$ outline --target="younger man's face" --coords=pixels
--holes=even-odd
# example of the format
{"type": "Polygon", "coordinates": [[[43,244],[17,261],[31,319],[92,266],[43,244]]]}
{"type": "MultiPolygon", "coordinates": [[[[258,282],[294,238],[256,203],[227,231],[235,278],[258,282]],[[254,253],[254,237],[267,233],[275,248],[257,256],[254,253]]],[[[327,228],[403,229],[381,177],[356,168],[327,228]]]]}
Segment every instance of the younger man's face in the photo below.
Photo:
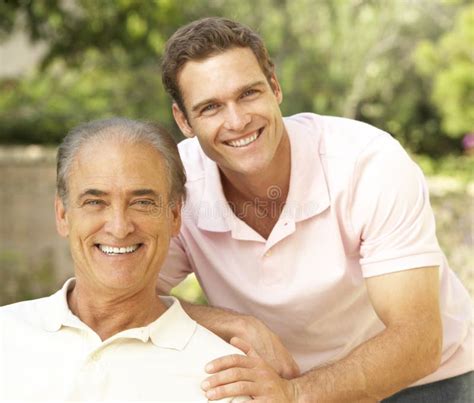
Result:
{"type": "Polygon", "coordinates": [[[275,75],[271,79],[271,87],[253,52],[248,48],[234,48],[203,60],[191,61],[186,63],[178,76],[178,80],[187,114],[187,119],[177,105],[173,104],[173,113],[176,121],[185,136],[197,136],[201,146],[207,156],[216,162],[225,174],[236,174],[253,175],[258,174],[267,167],[274,157],[285,131],[279,106],[282,100],[281,90],[275,75]]]}

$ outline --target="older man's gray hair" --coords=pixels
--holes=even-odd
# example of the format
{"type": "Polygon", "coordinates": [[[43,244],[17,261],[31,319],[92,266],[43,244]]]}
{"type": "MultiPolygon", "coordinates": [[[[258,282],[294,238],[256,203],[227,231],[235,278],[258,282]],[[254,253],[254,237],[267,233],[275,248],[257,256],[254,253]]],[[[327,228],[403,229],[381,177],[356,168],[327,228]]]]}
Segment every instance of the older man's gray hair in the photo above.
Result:
{"type": "Polygon", "coordinates": [[[66,207],[67,206],[68,190],[67,184],[71,166],[80,148],[91,140],[108,139],[113,138],[131,144],[146,143],[155,148],[163,156],[168,174],[168,182],[170,190],[170,202],[178,202],[185,199],[185,184],[186,178],[184,168],[180,159],[176,144],[168,132],[157,124],[149,122],[142,122],[124,118],[111,118],[84,123],[72,129],[64,138],[58,149],[57,158],[57,178],[56,182],[57,192],[66,207]]]}

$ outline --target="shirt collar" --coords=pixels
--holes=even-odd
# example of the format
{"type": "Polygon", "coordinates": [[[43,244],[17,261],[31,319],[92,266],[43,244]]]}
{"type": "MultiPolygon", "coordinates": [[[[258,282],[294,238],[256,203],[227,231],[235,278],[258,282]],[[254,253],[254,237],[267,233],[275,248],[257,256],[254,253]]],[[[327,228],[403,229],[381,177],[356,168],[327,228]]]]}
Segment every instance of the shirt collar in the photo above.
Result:
{"type": "Polygon", "coordinates": [[[319,214],[328,208],[330,204],[330,196],[323,163],[321,157],[325,152],[324,144],[319,116],[314,114],[300,114],[284,119],[289,138],[291,150],[291,163],[290,186],[286,203],[282,214],[284,218],[298,222],[319,214]]]}
{"type": "Polygon", "coordinates": [[[118,333],[106,341],[111,342],[117,339],[130,338],[141,340],[143,343],[150,341],[156,346],[162,348],[179,350],[183,350],[189,342],[196,330],[197,323],[188,316],[177,299],[173,297],[167,297],[159,296],[160,299],[167,308],[163,314],[152,323],[144,327],[128,329],[118,333]]]}
{"type": "Polygon", "coordinates": [[[62,325],[70,321],[70,316],[72,315],[67,302],[67,294],[75,285],[75,278],[71,278],[66,281],[61,289],[46,299],[46,309],[41,318],[41,323],[44,330],[51,332],[55,332],[59,330],[62,325]]]}
{"type": "Polygon", "coordinates": [[[165,348],[180,350],[184,349],[196,331],[197,323],[188,316],[177,299],[173,297],[166,297],[160,296],[161,301],[167,306],[167,310],[155,321],[148,326],[149,334],[150,338],[154,345],[165,348]]]}
{"type": "MultiPolygon", "coordinates": [[[[319,123],[319,116],[314,114],[301,114],[283,119],[289,137],[291,153],[291,163],[290,186],[286,204],[282,214],[286,220],[297,222],[307,219],[324,211],[330,204],[330,198],[321,156],[324,152],[324,144],[322,134],[323,129],[319,123]]],[[[202,151],[205,163],[204,192],[201,200],[198,218],[198,227],[201,229],[216,232],[230,231],[233,227],[233,213],[225,197],[217,164],[206,156],[202,151]]]]}
{"type": "MultiPolygon", "coordinates": [[[[177,299],[173,297],[159,297],[167,309],[162,315],[153,322],[145,327],[130,329],[119,333],[113,336],[110,340],[117,338],[127,337],[140,339],[144,342],[151,340],[153,344],[159,347],[179,350],[183,350],[195,332],[197,324],[186,313],[177,299]]],[[[47,298],[45,312],[42,313],[41,322],[43,329],[50,332],[58,332],[63,325],[77,327],[85,327],[86,325],[81,322],[80,319],[73,315],[69,308],[67,301],[67,293],[75,286],[75,279],[73,278],[67,280],[61,289],[54,294],[47,298]]]]}
{"type": "Polygon", "coordinates": [[[219,170],[216,163],[207,157],[201,149],[204,160],[204,191],[199,208],[198,223],[198,227],[204,230],[216,232],[223,232],[230,231],[233,213],[225,197],[221,181],[219,170]]]}

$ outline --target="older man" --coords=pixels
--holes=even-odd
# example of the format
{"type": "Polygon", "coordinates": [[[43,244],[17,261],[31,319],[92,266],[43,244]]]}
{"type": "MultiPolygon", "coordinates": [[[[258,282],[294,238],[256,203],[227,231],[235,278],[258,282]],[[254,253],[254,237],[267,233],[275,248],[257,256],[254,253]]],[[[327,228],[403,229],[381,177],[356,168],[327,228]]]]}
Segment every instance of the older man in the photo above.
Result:
{"type": "Polygon", "coordinates": [[[253,344],[264,360],[257,358],[249,347],[241,345],[253,357],[231,357],[215,361],[209,371],[216,374],[202,384],[209,397],[218,398],[244,392],[271,402],[352,402],[388,399],[389,403],[402,401],[463,402],[470,397],[468,387],[473,378],[471,302],[468,293],[450,269],[436,239],[434,220],[423,174],[395,139],[380,129],[352,120],[306,113],[283,118],[280,110],[283,94],[273,64],[260,37],[244,25],[222,18],[205,18],[182,27],[168,40],[163,62],[163,84],[173,99],[172,109],[177,124],[187,139],[180,144],[180,152],[186,169],[188,197],[180,235],[172,241],[169,256],[160,273],[159,287],[165,292],[191,272],[196,273],[211,304],[241,312],[244,316],[208,307],[187,307],[193,317],[227,339],[237,334],[253,344]],[[287,347],[304,373],[300,376],[283,345],[287,347]]]}
{"type": "Polygon", "coordinates": [[[58,151],[57,172],[57,195],[55,205],[58,232],[69,239],[75,274],[56,294],[46,298],[18,303],[0,308],[0,399],[39,400],[100,400],[104,399],[170,401],[207,401],[199,386],[205,377],[204,366],[209,360],[238,350],[197,324],[186,315],[176,299],[169,297],[159,298],[155,292],[155,283],[171,238],[179,232],[181,201],[184,195],[185,176],[175,144],[168,134],[155,125],[122,119],[112,119],[84,124],[71,131],[65,138],[58,151]]]}

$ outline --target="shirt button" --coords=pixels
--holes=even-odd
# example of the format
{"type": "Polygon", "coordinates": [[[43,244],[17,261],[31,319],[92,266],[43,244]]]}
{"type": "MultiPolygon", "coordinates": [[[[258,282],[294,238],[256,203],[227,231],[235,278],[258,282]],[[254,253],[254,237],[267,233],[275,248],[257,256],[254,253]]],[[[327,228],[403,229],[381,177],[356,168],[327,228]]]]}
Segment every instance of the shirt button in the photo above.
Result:
{"type": "Polygon", "coordinates": [[[271,251],[267,251],[264,255],[266,257],[272,256],[271,255],[271,251]]]}
{"type": "Polygon", "coordinates": [[[94,353],[93,355],[92,353],[91,359],[96,362],[100,360],[101,356],[99,353],[94,353]]]}

